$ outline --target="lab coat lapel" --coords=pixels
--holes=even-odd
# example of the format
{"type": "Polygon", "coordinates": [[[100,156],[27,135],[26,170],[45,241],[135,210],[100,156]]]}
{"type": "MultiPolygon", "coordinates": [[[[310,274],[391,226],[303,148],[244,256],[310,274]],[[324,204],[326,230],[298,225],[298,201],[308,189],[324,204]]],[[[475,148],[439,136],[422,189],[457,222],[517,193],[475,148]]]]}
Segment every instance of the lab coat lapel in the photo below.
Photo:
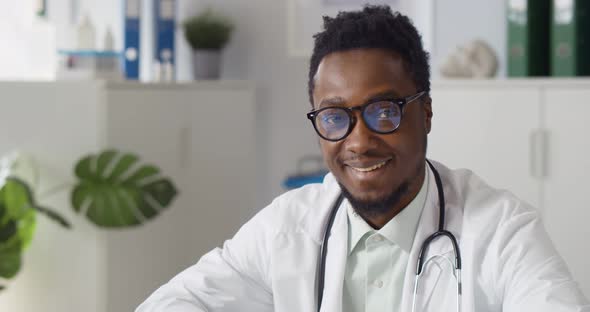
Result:
{"type": "Polygon", "coordinates": [[[325,278],[322,307],[320,312],[338,312],[342,311],[342,301],[344,277],[347,255],[348,226],[345,205],[349,204],[344,200],[335,218],[330,237],[329,237],[325,271],[325,278]]]}
{"type": "MultiPolygon", "coordinates": [[[[408,312],[412,311],[412,307],[418,256],[423,243],[427,237],[434,233],[438,230],[439,207],[438,198],[438,193],[434,175],[428,166],[426,166],[429,176],[429,180],[425,205],[422,212],[408,260],[405,276],[402,299],[402,311],[408,312]]],[[[421,277],[418,291],[416,311],[423,311],[431,297],[433,292],[436,288],[442,270],[436,265],[430,265],[421,277]]],[[[446,240],[437,239],[430,244],[426,258],[431,255],[448,253],[451,247],[447,244],[446,240]]],[[[445,196],[451,195],[446,193],[445,196]]]]}
{"type": "MultiPolygon", "coordinates": [[[[326,258],[325,279],[321,311],[326,312],[338,312],[342,311],[342,296],[347,253],[348,226],[346,210],[347,200],[344,199],[335,217],[328,243],[328,250],[326,258]]],[[[317,306],[318,271],[320,258],[320,247],[322,242],[326,224],[329,217],[330,209],[340,193],[341,189],[332,175],[328,174],[324,180],[324,192],[321,197],[313,199],[310,205],[317,208],[309,210],[302,222],[302,230],[313,240],[317,262],[316,268],[313,272],[314,275],[315,287],[308,288],[309,293],[305,298],[314,298],[315,302],[308,302],[302,306],[317,306]],[[317,207],[326,207],[326,209],[318,209],[317,207]]]]}

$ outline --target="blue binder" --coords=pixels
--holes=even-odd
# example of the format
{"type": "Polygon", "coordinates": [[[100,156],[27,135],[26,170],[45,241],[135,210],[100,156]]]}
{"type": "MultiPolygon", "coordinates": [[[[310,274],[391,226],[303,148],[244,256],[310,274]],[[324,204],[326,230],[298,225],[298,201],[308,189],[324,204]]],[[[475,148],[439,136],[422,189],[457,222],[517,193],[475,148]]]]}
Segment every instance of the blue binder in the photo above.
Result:
{"type": "Polygon", "coordinates": [[[141,5],[141,0],[124,0],[124,48],[122,56],[123,58],[123,67],[126,79],[136,80],[139,79],[140,61],[140,27],[141,5]]]}
{"type": "Polygon", "coordinates": [[[155,26],[155,58],[162,64],[168,63],[174,67],[175,61],[175,30],[176,8],[176,0],[155,0],[155,17],[156,21],[155,26]]]}

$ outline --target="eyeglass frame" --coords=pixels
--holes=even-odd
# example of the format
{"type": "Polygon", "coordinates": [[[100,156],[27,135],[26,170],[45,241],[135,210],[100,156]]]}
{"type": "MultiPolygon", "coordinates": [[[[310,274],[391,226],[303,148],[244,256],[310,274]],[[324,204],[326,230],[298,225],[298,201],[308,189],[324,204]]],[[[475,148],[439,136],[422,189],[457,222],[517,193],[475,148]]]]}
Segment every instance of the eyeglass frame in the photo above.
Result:
{"type": "Polygon", "coordinates": [[[322,139],[333,142],[341,141],[347,137],[352,131],[356,125],[357,121],[357,117],[355,116],[354,111],[359,111],[361,118],[369,130],[378,134],[389,134],[395,132],[400,127],[405,110],[406,105],[418,99],[428,92],[422,91],[415,94],[399,99],[377,99],[371,100],[365,104],[352,107],[332,106],[325,107],[315,110],[313,110],[306,114],[307,117],[311,122],[316,132],[322,139]],[[398,125],[393,130],[381,132],[371,128],[364,118],[363,113],[368,106],[377,102],[391,102],[398,105],[400,109],[400,120],[398,125]],[[317,127],[316,120],[317,115],[326,109],[342,109],[347,113],[349,120],[347,132],[339,139],[330,139],[323,136],[319,131],[317,127]]]}

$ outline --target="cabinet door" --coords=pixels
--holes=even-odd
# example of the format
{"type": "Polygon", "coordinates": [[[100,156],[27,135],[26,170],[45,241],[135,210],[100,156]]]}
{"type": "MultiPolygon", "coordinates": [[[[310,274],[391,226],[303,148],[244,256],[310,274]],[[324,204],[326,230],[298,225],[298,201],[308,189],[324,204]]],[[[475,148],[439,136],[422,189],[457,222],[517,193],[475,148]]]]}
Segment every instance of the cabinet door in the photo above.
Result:
{"type": "Polygon", "coordinates": [[[173,205],[152,221],[138,228],[108,233],[108,311],[132,311],[156,289],[186,268],[196,263],[202,255],[232,237],[242,223],[253,214],[256,182],[254,129],[255,125],[254,93],[252,88],[244,86],[230,86],[226,88],[215,83],[207,84],[196,83],[188,85],[175,85],[135,86],[124,84],[107,92],[107,145],[138,153],[143,159],[159,166],[166,175],[171,177],[179,189],[179,194],[173,205]]]}
{"type": "Polygon", "coordinates": [[[242,224],[256,212],[256,174],[255,116],[254,93],[250,90],[229,90],[223,93],[215,92],[202,92],[198,101],[194,101],[191,107],[193,124],[192,131],[190,185],[186,191],[193,199],[191,225],[191,250],[196,257],[222,244],[225,239],[231,238],[242,224]]]}
{"type": "Polygon", "coordinates": [[[590,206],[587,192],[590,187],[590,183],[588,177],[590,173],[590,124],[588,120],[590,113],[590,107],[587,102],[590,97],[590,90],[586,89],[567,88],[557,89],[548,89],[546,95],[544,121],[549,133],[548,175],[544,182],[545,216],[544,221],[557,249],[567,262],[572,273],[580,284],[586,296],[590,298],[590,268],[589,264],[590,252],[587,241],[590,236],[590,206]]]}
{"type": "Polygon", "coordinates": [[[540,182],[530,174],[530,134],[539,126],[539,115],[538,110],[539,92],[532,88],[518,88],[503,86],[470,86],[466,87],[452,86],[434,86],[432,94],[433,121],[428,143],[428,157],[441,162],[451,168],[466,168],[473,171],[493,187],[507,189],[526,201],[538,207],[540,182]]]}
{"type": "Polygon", "coordinates": [[[186,237],[188,232],[186,219],[192,209],[186,182],[187,160],[190,142],[188,138],[191,123],[188,105],[192,95],[183,89],[158,85],[121,84],[107,87],[105,95],[104,134],[104,147],[119,149],[124,152],[131,152],[137,154],[142,162],[156,165],[164,175],[172,179],[180,192],[173,204],[154,219],[138,227],[121,231],[108,231],[107,267],[108,293],[107,311],[132,311],[152,292],[194,261],[187,253],[186,237]]]}

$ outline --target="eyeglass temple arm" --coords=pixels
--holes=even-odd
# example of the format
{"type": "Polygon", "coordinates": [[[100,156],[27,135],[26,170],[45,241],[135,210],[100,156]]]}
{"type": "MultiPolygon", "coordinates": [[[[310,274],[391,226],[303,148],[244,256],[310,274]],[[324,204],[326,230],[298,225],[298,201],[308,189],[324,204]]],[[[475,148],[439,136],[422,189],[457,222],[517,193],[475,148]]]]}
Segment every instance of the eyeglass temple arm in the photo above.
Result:
{"type": "Polygon", "coordinates": [[[427,92],[425,91],[423,91],[407,98],[406,99],[406,104],[411,102],[419,98],[427,92]]]}

